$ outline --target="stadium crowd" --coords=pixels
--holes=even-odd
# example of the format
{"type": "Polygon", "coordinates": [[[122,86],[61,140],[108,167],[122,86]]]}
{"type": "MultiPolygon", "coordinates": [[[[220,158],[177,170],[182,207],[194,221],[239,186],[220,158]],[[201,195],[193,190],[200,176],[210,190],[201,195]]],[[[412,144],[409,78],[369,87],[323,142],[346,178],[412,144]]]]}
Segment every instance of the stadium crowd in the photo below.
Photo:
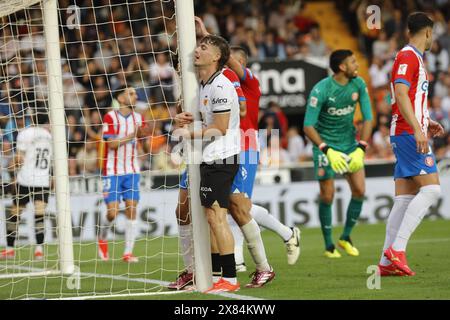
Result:
{"type": "MultiPolygon", "coordinates": [[[[153,127],[153,134],[149,137],[152,157],[142,156],[143,169],[166,170],[176,168],[169,155],[174,145],[170,137],[178,97],[176,25],[172,3],[154,1],[129,3],[125,6],[121,1],[99,0],[93,9],[91,0],[75,1],[79,8],[79,26],[71,19],[70,12],[60,11],[61,28],[60,32],[65,110],[67,125],[70,175],[93,175],[99,173],[99,160],[102,149],[102,117],[113,105],[111,91],[124,84],[136,86],[138,95],[137,109],[153,127]]],[[[450,158],[450,70],[449,66],[450,32],[449,12],[444,10],[445,0],[427,1],[371,1],[371,5],[379,2],[382,12],[382,25],[380,30],[367,30],[365,10],[368,4],[366,0],[342,1],[335,2],[353,34],[357,35],[363,51],[370,63],[370,83],[373,106],[376,114],[376,124],[367,158],[394,160],[389,142],[390,106],[389,76],[395,53],[405,44],[405,21],[409,12],[420,9],[429,12],[435,21],[435,41],[431,50],[424,55],[430,78],[430,117],[443,125],[447,133],[445,137],[432,140],[437,159],[450,158]]],[[[304,15],[305,1],[283,0],[252,1],[234,0],[225,2],[217,0],[199,1],[195,2],[197,13],[203,20],[209,32],[223,35],[231,44],[246,47],[251,60],[321,58],[326,59],[330,51],[320,34],[320,26],[312,19],[304,15]]],[[[14,14],[13,20],[0,27],[0,59],[3,66],[0,71],[0,127],[2,131],[2,167],[6,164],[19,129],[30,124],[29,113],[40,114],[47,112],[48,99],[45,48],[40,10],[29,10],[14,14]],[[25,18],[33,23],[28,27],[15,22],[25,18]]],[[[312,147],[300,130],[302,123],[290,123],[280,106],[272,101],[260,113],[260,129],[279,129],[281,138],[278,144],[273,137],[263,147],[261,158],[267,164],[293,164],[312,159],[312,147]],[[277,159],[266,159],[269,154],[278,154],[277,159]]],[[[70,0],[60,0],[59,7],[66,8],[76,3],[70,0]]]]}

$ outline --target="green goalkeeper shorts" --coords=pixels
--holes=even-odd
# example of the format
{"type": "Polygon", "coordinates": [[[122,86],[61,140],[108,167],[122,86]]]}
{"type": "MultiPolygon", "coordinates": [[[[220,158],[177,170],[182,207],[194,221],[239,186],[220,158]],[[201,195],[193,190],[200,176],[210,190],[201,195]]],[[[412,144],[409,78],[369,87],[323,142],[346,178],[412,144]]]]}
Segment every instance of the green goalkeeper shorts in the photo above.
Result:
{"type": "MultiPolygon", "coordinates": [[[[327,157],[318,147],[314,146],[313,149],[314,172],[315,180],[321,180],[334,179],[336,174],[332,169],[327,157]]],[[[352,146],[344,150],[345,151],[337,150],[343,152],[348,155],[356,149],[357,144],[352,146]]]]}

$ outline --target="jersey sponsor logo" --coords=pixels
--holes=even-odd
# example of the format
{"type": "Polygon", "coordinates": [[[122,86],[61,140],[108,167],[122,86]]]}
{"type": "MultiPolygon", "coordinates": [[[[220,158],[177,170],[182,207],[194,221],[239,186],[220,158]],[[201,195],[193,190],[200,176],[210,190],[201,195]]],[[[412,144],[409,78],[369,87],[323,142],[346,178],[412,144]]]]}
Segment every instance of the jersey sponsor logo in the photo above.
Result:
{"type": "Polygon", "coordinates": [[[406,75],[407,70],[408,66],[407,64],[400,64],[398,68],[398,70],[397,74],[400,75],[406,75]]]}
{"type": "Polygon", "coordinates": [[[318,100],[317,97],[312,96],[310,99],[310,106],[313,107],[317,107],[318,100]]]}
{"type": "Polygon", "coordinates": [[[428,167],[432,167],[434,165],[434,161],[433,157],[429,156],[428,155],[425,159],[425,163],[428,167]]]}
{"type": "Polygon", "coordinates": [[[213,98],[212,101],[213,106],[215,104],[223,104],[227,103],[228,99],[226,98],[213,98]]]}
{"type": "Polygon", "coordinates": [[[427,91],[428,89],[429,84],[428,81],[424,81],[421,86],[421,88],[423,91],[427,91]]]}
{"type": "Polygon", "coordinates": [[[330,115],[343,116],[349,114],[354,111],[354,107],[349,105],[350,106],[344,107],[346,108],[338,109],[333,107],[328,109],[328,111],[327,111],[330,115]]]}
{"type": "Polygon", "coordinates": [[[353,101],[357,101],[359,97],[359,94],[357,92],[353,92],[351,97],[353,101]]]}
{"type": "Polygon", "coordinates": [[[202,187],[199,189],[203,192],[212,192],[212,189],[209,187],[202,187]]]}

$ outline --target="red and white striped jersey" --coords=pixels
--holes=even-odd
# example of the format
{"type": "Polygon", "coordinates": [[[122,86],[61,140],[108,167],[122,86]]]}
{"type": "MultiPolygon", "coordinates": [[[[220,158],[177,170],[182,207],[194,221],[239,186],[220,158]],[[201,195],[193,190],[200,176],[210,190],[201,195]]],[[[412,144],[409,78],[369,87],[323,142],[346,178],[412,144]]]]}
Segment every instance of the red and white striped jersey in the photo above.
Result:
{"type": "Polygon", "coordinates": [[[391,80],[391,91],[392,117],[390,135],[393,136],[405,134],[414,134],[413,130],[401,114],[397,103],[395,99],[395,91],[394,87],[396,83],[403,83],[409,87],[409,96],[416,118],[420,125],[424,134],[427,134],[429,119],[429,115],[427,106],[428,84],[428,76],[424,65],[422,53],[416,48],[409,44],[397,53],[393,66],[391,80]]]}
{"type": "MultiPolygon", "coordinates": [[[[105,145],[104,152],[102,170],[103,177],[104,176],[131,174],[140,172],[139,164],[137,160],[137,139],[135,139],[114,150],[105,145]]],[[[123,116],[119,111],[113,110],[106,114],[103,119],[103,139],[105,140],[109,138],[123,138],[132,133],[137,131],[138,127],[143,126],[143,120],[142,115],[133,111],[127,116],[123,116]]]]}

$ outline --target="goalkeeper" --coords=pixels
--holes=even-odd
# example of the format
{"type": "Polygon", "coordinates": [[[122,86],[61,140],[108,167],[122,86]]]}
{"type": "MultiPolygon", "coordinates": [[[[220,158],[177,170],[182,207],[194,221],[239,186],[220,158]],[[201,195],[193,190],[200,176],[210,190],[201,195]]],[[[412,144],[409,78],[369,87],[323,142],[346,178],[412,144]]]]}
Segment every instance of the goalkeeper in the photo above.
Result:
{"type": "Polygon", "coordinates": [[[337,244],[351,256],[359,256],[359,250],[353,246],[350,234],[360,215],[364,198],[365,190],[364,156],[368,141],[372,131],[372,112],[367,87],[363,79],[357,76],[358,65],[351,50],[335,50],[330,57],[330,67],[334,74],[318,82],[311,91],[307,106],[304,124],[304,131],[314,144],[313,152],[315,175],[320,184],[319,217],[326,247],[325,256],[329,258],[338,258],[342,256],[335,247],[332,237],[332,213],[331,208],[334,195],[334,178],[336,173],[343,174],[349,184],[352,194],[351,200],[347,209],[345,226],[337,244]],[[364,120],[360,135],[360,140],[356,140],[356,130],[353,124],[354,114],[358,100],[359,102],[364,120]]]}

